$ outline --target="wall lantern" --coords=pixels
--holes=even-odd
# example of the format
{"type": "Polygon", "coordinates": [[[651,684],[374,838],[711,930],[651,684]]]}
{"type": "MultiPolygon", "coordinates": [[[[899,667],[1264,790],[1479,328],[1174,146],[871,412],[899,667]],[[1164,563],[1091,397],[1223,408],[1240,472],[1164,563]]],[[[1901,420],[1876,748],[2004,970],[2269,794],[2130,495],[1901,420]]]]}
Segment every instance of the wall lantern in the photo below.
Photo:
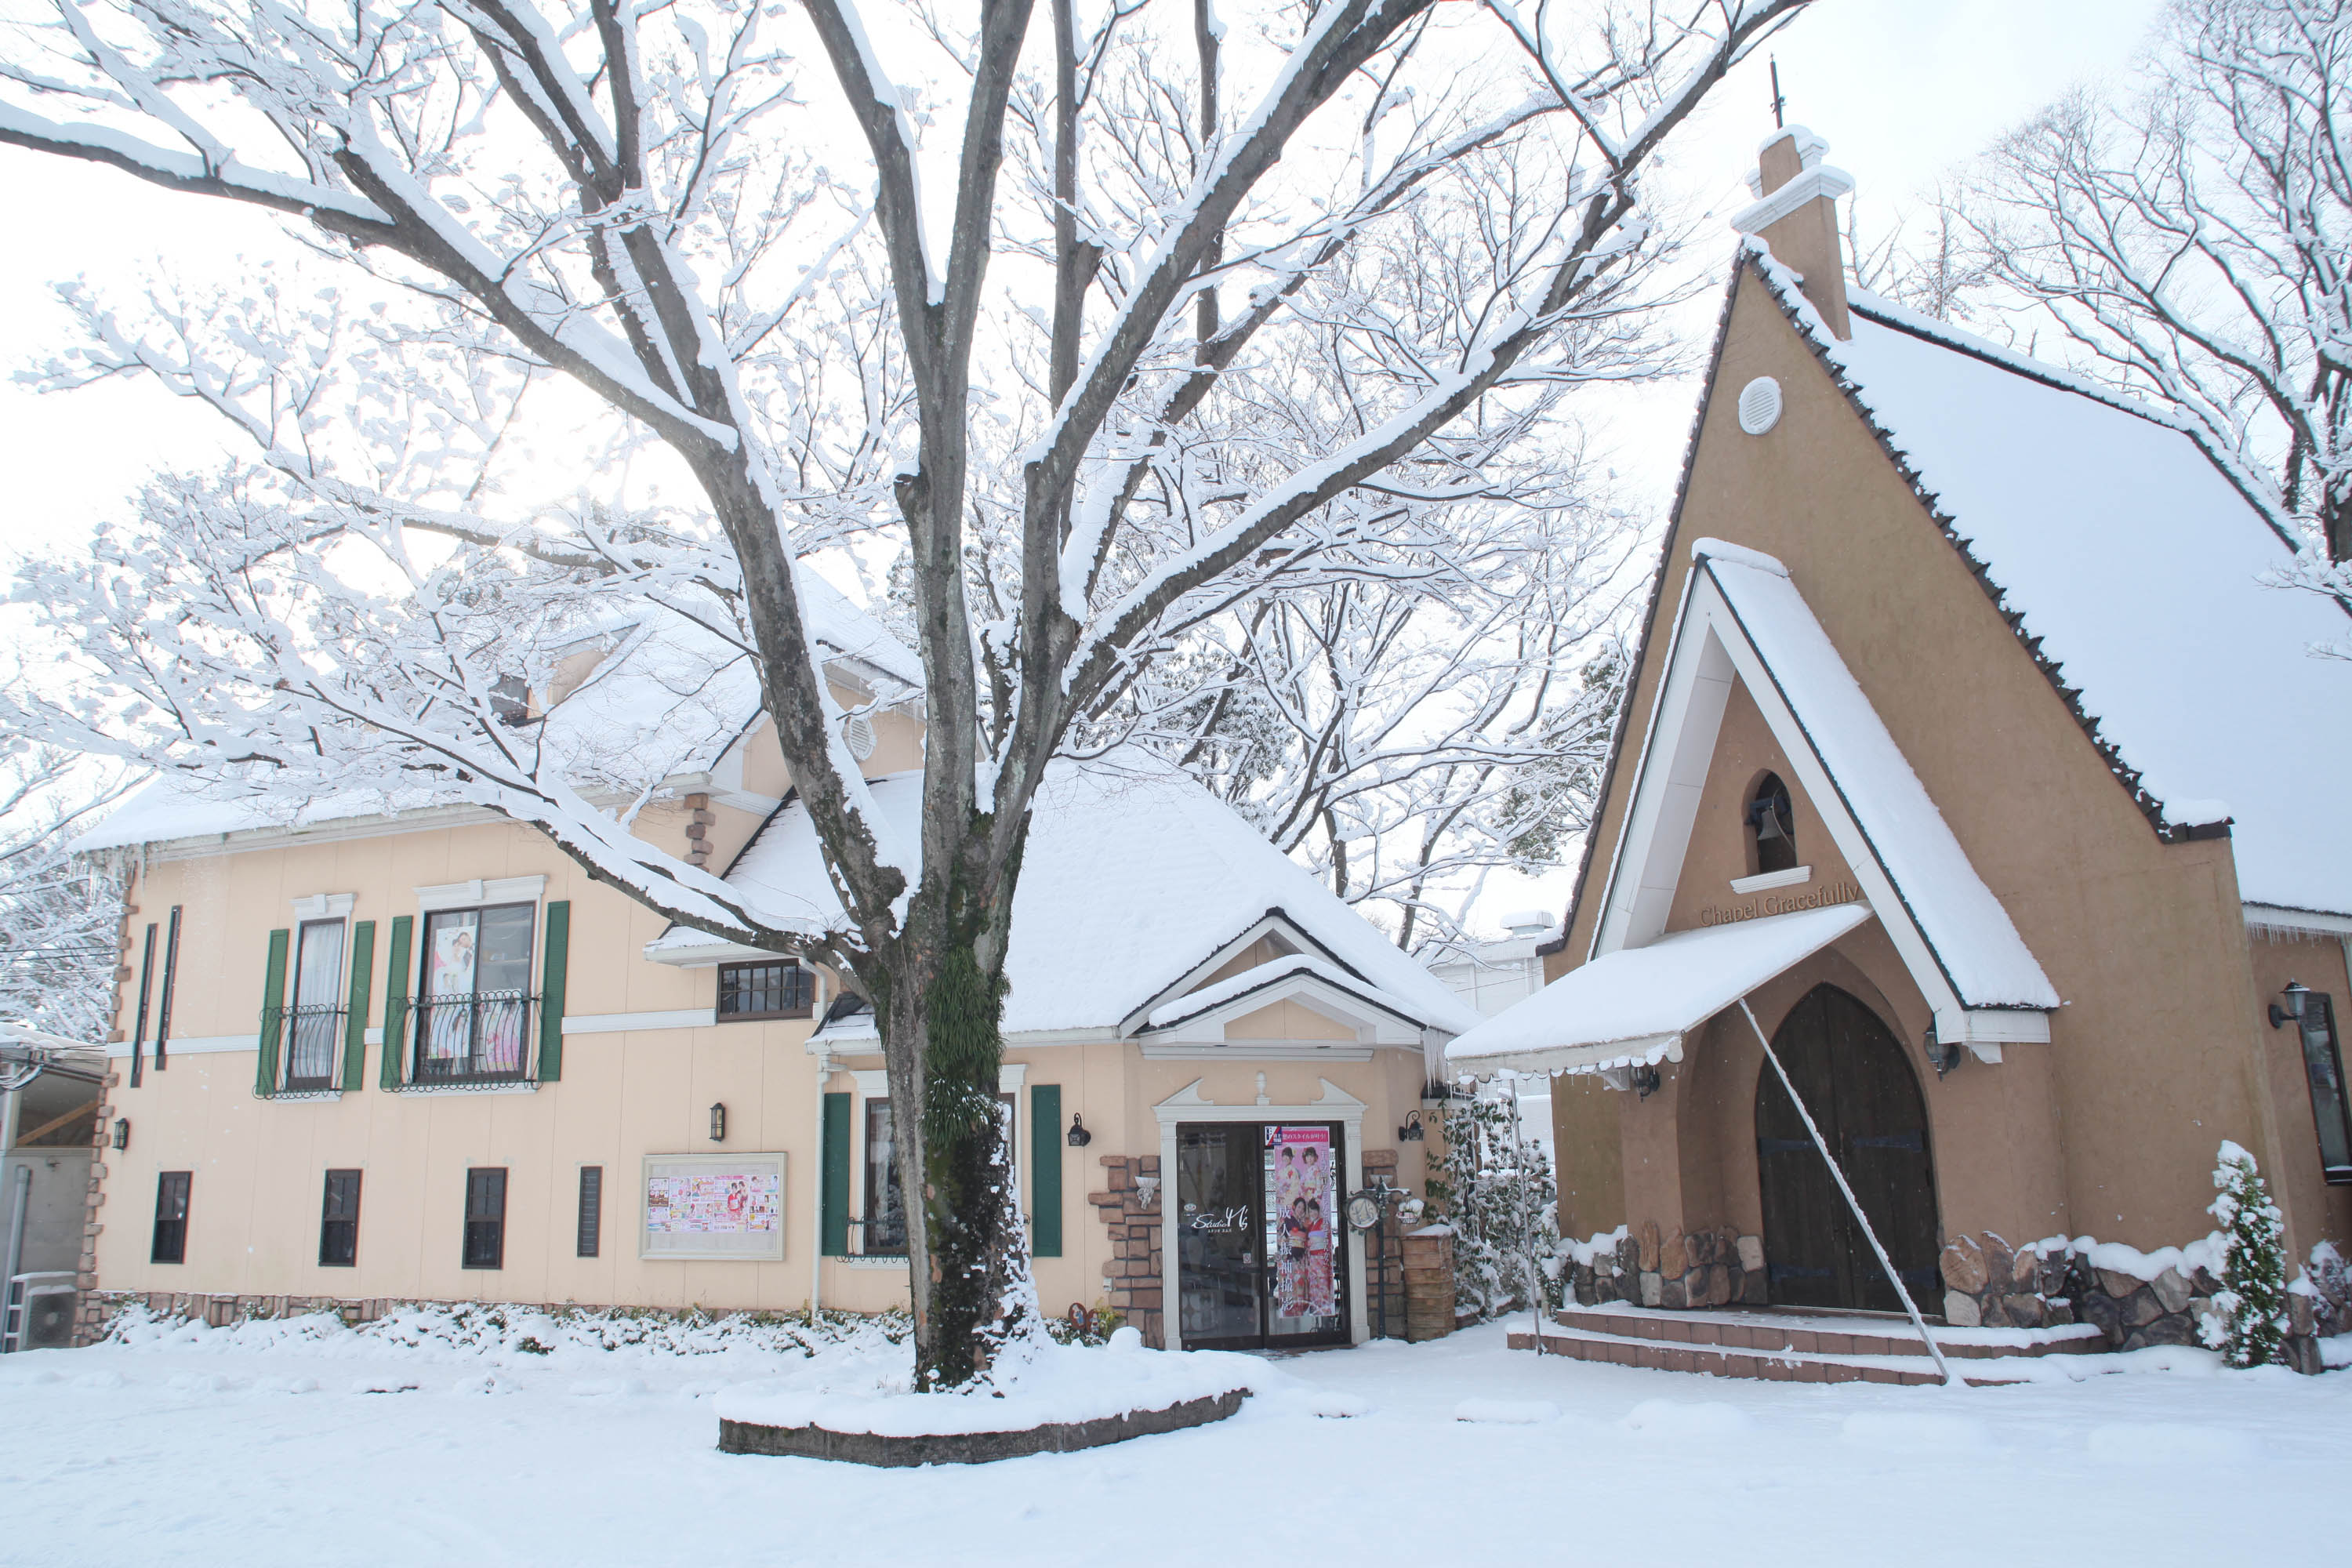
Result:
{"type": "Polygon", "coordinates": [[[727,1109],[723,1102],[713,1104],[710,1108],[709,1140],[714,1142],[723,1142],[726,1136],[727,1109]]]}
{"type": "Polygon", "coordinates": [[[1645,1099],[1661,1088],[1662,1080],[1659,1073],[1654,1066],[1645,1065],[1632,1068],[1629,1081],[1637,1093],[1637,1099],[1645,1099]]]}
{"type": "Polygon", "coordinates": [[[2291,979],[2282,992],[2285,1005],[2273,1002],[2268,1008],[2269,1021],[2273,1029],[2283,1027],[2291,1021],[2300,1025],[2305,1017],[2309,988],[2291,979]]]}
{"type": "Polygon", "coordinates": [[[1409,1113],[1408,1121],[1397,1130],[1397,1136],[1400,1142],[1425,1142],[1425,1132],[1419,1110],[1409,1113]]]}
{"type": "Polygon", "coordinates": [[[118,1118],[113,1124],[111,1145],[116,1151],[127,1151],[130,1137],[131,1124],[127,1118],[118,1118]]]}
{"type": "Polygon", "coordinates": [[[1070,1147],[1081,1148],[1090,1144],[1092,1133],[1084,1127],[1080,1116],[1074,1112],[1071,1125],[1066,1136],[1066,1143],[1070,1147]]]}
{"type": "Polygon", "coordinates": [[[1932,1024],[1927,1030],[1924,1040],[1924,1051],[1929,1065],[1934,1068],[1939,1080],[1946,1077],[1960,1064],[1966,1053],[1962,1043],[1939,1041],[1932,1024]]]}

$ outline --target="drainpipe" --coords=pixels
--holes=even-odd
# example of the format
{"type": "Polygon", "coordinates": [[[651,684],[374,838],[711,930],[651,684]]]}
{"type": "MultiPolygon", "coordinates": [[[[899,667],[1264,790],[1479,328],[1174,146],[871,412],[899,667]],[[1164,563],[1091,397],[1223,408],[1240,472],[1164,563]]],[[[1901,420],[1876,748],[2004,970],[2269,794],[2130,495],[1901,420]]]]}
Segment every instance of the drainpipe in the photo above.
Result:
{"type": "Polygon", "coordinates": [[[833,1067],[828,1051],[820,1050],[816,1059],[814,1169],[808,1183],[812,1196],[810,1313],[813,1321],[821,1308],[823,1255],[824,1198],[823,1188],[824,1151],[825,1090],[833,1067]]]}
{"type": "Polygon", "coordinates": [[[1834,1180],[1929,1353],[1948,1387],[1958,1382],[1928,1329],[1911,1295],[1868,1221],[1843,1173],[1827,1145],[1743,995],[1738,1003],[1766,1056],[1804,1124],[1817,1149],[1822,1152],[1834,1180]]]}
{"type": "Polygon", "coordinates": [[[4,1269],[0,1269],[0,1351],[15,1351],[22,1335],[22,1312],[16,1299],[26,1220],[31,1172],[28,1163],[19,1160],[10,1172],[9,1220],[4,1269]]]}

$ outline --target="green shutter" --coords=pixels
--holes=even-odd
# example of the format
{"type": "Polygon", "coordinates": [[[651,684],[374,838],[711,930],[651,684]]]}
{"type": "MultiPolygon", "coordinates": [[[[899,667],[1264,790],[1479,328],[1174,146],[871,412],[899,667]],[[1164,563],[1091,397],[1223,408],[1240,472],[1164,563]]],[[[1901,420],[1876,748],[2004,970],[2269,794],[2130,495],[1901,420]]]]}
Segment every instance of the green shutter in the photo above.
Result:
{"type": "Polygon", "coordinates": [[[824,1096],[823,1142],[821,1160],[822,1251],[826,1257],[848,1255],[848,1198],[851,1165],[851,1094],[828,1092],[824,1096]]]}
{"type": "Polygon", "coordinates": [[[347,1011],[343,1068],[340,1084],[347,1091],[363,1088],[365,1035],[370,1004],[375,928],[373,921],[354,922],[352,932],[352,957],[347,1011]]]}
{"type": "Polygon", "coordinates": [[[1033,1256],[1042,1258],[1059,1258],[1063,1251],[1063,1150],[1061,1086],[1037,1085],[1032,1087],[1030,1173],[1033,1256]]]}
{"type": "Polygon", "coordinates": [[[546,930],[541,984],[539,1078],[541,1082],[560,1081],[562,1058],[562,1025],[568,963],[569,900],[557,900],[546,905],[546,930]]]}
{"type": "Polygon", "coordinates": [[[402,1086],[408,995],[413,917],[402,914],[392,921],[382,1032],[383,1042],[380,1064],[380,1085],[386,1089],[396,1089],[402,1086]]]}
{"type": "Polygon", "coordinates": [[[285,989],[290,931],[282,928],[269,932],[264,994],[258,1029],[256,1095],[268,1096],[276,1091],[279,1041],[283,1030],[285,989]]]}

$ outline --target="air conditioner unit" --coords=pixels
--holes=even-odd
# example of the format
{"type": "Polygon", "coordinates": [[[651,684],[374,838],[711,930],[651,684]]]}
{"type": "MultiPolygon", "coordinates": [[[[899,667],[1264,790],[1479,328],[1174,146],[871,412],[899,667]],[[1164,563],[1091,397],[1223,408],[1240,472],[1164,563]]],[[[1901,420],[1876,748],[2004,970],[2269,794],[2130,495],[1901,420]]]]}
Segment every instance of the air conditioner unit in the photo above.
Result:
{"type": "Polygon", "coordinates": [[[79,1292],[71,1286],[35,1287],[25,1300],[21,1333],[16,1349],[63,1349],[70,1347],[79,1292]]]}

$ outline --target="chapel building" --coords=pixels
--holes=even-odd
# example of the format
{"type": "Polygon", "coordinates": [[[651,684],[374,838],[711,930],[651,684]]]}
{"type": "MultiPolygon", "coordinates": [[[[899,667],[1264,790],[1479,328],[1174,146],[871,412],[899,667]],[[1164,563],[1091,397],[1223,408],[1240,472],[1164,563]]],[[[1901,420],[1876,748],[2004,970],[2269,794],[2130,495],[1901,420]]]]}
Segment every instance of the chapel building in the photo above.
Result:
{"type": "Polygon", "coordinates": [[[1542,991],[1453,1043],[1454,1068],[1552,1071],[1562,1215],[1577,1302],[1670,1311],[1744,1307],[1891,1311],[1901,1304],[1820,1152],[1826,1142],[1920,1309],[1953,1328],[2048,1331],[2091,1322],[2116,1346],[2189,1342],[2213,1289],[2213,1171],[2225,1139],[2252,1153],[2284,1218],[2300,1361],[2341,1310],[2329,1243],[2352,1239],[2352,1140],[2336,1012],[2352,997],[2352,815],[2345,809],[2352,664],[2317,652],[2352,641],[2343,605],[2283,583],[2294,545],[2184,427],[2158,411],[1847,286],[1834,203],[1852,185],[1795,127],[1767,141],[1727,301],[1594,827],[1542,991]]]}

